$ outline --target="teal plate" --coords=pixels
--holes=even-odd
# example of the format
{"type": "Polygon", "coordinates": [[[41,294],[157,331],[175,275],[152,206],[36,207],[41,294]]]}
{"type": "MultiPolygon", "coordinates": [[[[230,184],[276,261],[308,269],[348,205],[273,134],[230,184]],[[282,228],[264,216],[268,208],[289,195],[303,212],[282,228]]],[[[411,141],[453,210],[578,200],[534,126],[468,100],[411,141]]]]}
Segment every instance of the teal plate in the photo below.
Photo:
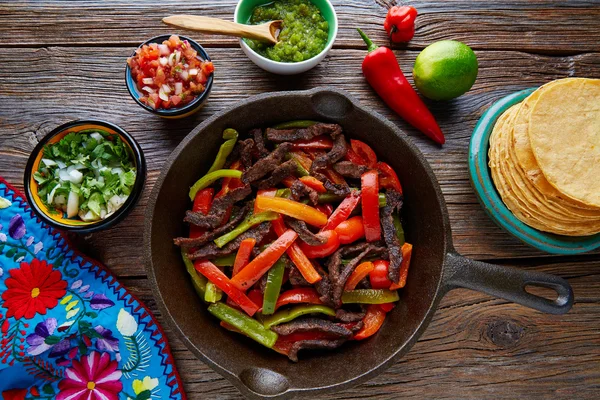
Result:
{"type": "Polygon", "coordinates": [[[493,183],[488,165],[488,155],[489,139],[496,121],[508,108],[522,101],[537,88],[530,88],[507,96],[496,102],[482,115],[473,132],[469,147],[469,170],[471,182],[479,201],[486,212],[496,224],[525,243],[535,248],[552,254],[571,255],[587,252],[600,247],[600,234],[583,237],[572,237],[553,234],[540,231],[525,224],[515,217],[502,201],[493,183]]]}

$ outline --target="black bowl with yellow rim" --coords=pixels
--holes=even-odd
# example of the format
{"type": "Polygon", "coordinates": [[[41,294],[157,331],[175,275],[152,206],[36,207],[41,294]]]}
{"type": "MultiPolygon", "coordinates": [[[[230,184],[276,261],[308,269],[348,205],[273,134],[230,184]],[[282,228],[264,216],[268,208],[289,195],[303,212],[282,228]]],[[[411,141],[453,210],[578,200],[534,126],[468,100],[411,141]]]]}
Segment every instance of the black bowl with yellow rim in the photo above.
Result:
{"type": "Polygon", "coordinates": [[[86,119],[88,120],[75,120],[59,126],[53,130],[38,143],[29,157],[25,170],[24,183],[25,194],[29,204],[40,219],[52,227],[65,231],[80,233],[90,233],[111,227],[124,219],[134,207],[140,197],[146,177],[146,165],[143,153],[139,145],[131,135],[121,128],[114,124],[100,120],[86,119]],[[126,150],[132,163],[136,170],[135,180],[127,199],[110,215],[96,221],[85,221],[77,216],[70,218],[64,212],[57,210],[51,210],[41,199],[38,193],[39,186],[34,177],[34,173],[40,168],[40,164],[44,155],[44,148],[49,145],[57,143],[71,132],[93,133],[95,129],[106,133],[110,141],[114,137],[120,138],[125,145],[126,150]]]}

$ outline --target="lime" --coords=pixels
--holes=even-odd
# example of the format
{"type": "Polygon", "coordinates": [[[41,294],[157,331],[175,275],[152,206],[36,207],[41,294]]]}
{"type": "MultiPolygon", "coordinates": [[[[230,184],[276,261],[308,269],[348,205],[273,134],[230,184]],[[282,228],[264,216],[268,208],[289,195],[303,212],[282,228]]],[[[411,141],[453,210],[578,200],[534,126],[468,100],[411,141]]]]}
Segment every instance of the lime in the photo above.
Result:
{"type": "Polygon", "coordinates": [[[455,98],[467,92],[475,82],[478,71],[478,64],[476,55],[470,47],[458,41],[444,40],[432,44],[425,48],[417,57],[413,70],[414,83],[420,92],[426,97],[436,100],[447,100],[455,98]]]}

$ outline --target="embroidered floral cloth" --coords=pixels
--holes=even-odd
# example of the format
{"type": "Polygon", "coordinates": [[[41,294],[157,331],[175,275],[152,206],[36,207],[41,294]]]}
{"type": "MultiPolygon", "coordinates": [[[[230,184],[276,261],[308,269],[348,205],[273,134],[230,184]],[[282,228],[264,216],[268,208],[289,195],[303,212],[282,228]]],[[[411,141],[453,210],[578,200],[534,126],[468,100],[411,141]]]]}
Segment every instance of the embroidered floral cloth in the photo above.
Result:
{"type": "Polygon", "coordinates": [[[63,236],[37,220],[23,197],[0,177],[0,342],[0,392],[5,400],[57,399],[62,400],[171,399],[178,400],[186,398],[170,352],[166,337],[148,309],[127,291],[105,267],[75,251],[63,236]]]}

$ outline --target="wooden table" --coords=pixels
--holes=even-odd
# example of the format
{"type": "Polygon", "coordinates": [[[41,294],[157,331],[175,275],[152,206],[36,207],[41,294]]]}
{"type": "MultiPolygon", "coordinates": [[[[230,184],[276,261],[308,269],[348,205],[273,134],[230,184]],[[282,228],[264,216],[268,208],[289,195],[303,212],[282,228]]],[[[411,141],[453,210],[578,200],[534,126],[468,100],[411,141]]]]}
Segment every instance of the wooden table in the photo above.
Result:
{"type": "MultiPolygon", "coordinates": [[[[247,60],[235,39],[190,34],[207,48],[216,65],[216,82],[208,105],[198,114],[183,120],[166,121],[144,112],[128,95],[123,78],[125,59],[143,40],[174,31],[160,23],[160,17],[181,12],[232,19],[236,0],[167,1],[149,0],[143,2],[90,0],[74,2],[50,1],[3,1],[0,5],[0,122],[0,174],[21,189],[26,160],[37,141],[60,123],[79,118],[96,117],[114,122],[133,134],[143,147],[148,163],[148,180],[142,200],[130,216],[113,229],[76,239],[81,249],[109,266],[126,286],[148,304],[161,321],[144,271],[141,232],[148,195],[169,153],[194,126],[229,104],[261,92],[310,88],[321,85],[345,89],[404,129],[430,161],[443,190],[449,209],[456,250],[476,259],[556,274],[570,281],[577,300],[571,312],[563,316],[550,316],[464,289],[451,292],[443,301],[428,330],[408,355],[387,371],[363,385],[322,398],[551,398],[600,398],[600,250],[576,257],[556,257],[531,249],[497,227],[484,213],[473,193],[467,174],[467,148],[472,129],[483,112],[496,100],[512,92],[568,76],[600,78],[600,0],[546,1],[517,0],[501,1],[406,1],[419,9],[416,37],[406,46],[395,49],[403,70],[409,75],[416,55],[426,46],[441,39],[456,39],[471,45],[478,57],[480,70],[475,87],[463,97],[451,102],[428,103],[447,137],[447,144],[441,150],[393,114],[375,95],[362,78],[360,65],[366,50],[354,28],[360,25],[379,45],[387,42],[382,26],[389,0],[333,0],[341,24],[338,38],[329,56],[316,69],[291,79],[266,73],[247,60]]],[[[238,391],[218,374],[196,359],[166,327],[186,391],[191,399],[240,398],[238,391]]]]}

